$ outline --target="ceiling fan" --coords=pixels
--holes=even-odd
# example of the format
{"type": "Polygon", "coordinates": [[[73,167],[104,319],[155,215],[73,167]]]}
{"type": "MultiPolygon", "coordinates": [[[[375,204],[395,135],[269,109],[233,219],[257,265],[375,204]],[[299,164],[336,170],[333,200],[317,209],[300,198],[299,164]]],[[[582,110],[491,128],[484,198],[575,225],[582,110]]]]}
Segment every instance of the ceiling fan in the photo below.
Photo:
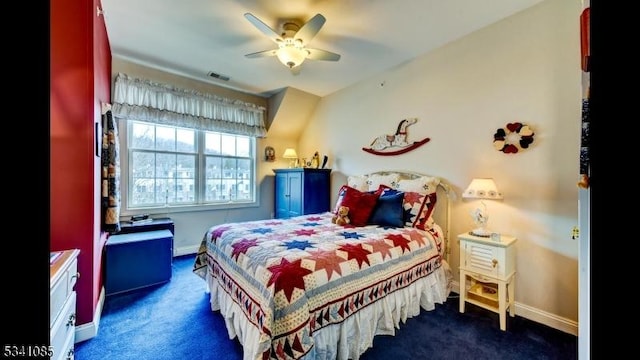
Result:
{"type": "Polygon", "coordinates": [[[328,51],[319,49],[307,48],[307,44],[314,38],[326,21],[325,17],[321,14],[317,14],[307,22],[301,26],[297,23],[293,21],[285,21],[282,26],[282,34],[278,33],[259,19],[250,13],[243,14],[254,26],[278,45],[278,49],[268,50],[253,53],[244,55],[248,58],[256,58],[273,56],[277,56],[281,63],[290,68],[293,74],[298,74],[301,65],[305,59],[331,61],[338,61],[341,55],[328,51]]]}

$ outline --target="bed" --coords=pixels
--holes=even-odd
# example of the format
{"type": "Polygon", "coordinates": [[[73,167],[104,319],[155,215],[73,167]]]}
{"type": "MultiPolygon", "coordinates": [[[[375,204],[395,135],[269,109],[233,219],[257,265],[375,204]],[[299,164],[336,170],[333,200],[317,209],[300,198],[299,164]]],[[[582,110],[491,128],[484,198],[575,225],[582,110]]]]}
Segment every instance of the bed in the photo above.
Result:
{"type": "Polygon", "coordinates": [[[229,338],[237,338],[243,347],[244,360],[271,359],[358,359],[373,343],[375,335],[392,335],[409,318],[445,302],[450,292],[452,275],[447,261],[449,228],[449,186],[440,178],[412,172],[390,171],[347,177],[346,183],[340,188],[335,206],[328,212],[283,219],[273,219],[212,225],[204,235],[192,270],[206,282],[212,310],[219,311],[225,320],[229,338]],[[348,206],[350,224],[338,225],[332,221],[339,206],[348,206]]]}

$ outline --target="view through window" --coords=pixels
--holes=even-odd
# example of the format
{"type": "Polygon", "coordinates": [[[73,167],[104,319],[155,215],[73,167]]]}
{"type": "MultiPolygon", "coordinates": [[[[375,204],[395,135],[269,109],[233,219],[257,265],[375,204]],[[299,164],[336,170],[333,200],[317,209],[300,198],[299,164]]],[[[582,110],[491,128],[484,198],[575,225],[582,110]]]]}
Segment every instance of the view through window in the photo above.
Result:
{"type": "Polygon", "coordinates": [[[252,137],[163,125],[147,122],[128,120],[127,125],[128,155],[128,192],[127,201],[129,209],[223,204],[230,203],[255,203],[255,138],[252,137]]]}

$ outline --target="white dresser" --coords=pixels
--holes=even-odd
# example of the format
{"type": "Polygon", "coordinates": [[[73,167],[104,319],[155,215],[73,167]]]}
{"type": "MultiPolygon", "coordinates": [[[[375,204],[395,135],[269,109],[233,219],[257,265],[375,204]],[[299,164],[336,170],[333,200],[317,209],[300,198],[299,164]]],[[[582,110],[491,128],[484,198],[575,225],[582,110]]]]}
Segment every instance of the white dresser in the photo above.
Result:
{"type": "Polygon", "coordinates": [[[77,259],[80,252],[77,248],[60,252],[54,252],[57,256],[50,264],[50,343],[53,354],[50,358],[55,360],[66,359],[74,359],[75,328],[76,318],[76,294],[74,287],[79,277],[77,259]]]}

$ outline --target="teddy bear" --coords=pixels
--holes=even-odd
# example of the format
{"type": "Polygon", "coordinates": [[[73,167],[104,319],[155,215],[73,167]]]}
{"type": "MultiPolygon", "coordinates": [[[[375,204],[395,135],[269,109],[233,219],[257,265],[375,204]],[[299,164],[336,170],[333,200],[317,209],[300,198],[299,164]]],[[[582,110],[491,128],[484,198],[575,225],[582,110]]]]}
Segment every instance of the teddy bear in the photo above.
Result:
{"type": "Polygon", "coordinates": [[[332,217],[332,223],[342,226],[346,225],[350,223],[350,219],[348,215],[349,209],[348,207],[344,206],[340,206],[338,209],[337,213],[332,217]]]}

